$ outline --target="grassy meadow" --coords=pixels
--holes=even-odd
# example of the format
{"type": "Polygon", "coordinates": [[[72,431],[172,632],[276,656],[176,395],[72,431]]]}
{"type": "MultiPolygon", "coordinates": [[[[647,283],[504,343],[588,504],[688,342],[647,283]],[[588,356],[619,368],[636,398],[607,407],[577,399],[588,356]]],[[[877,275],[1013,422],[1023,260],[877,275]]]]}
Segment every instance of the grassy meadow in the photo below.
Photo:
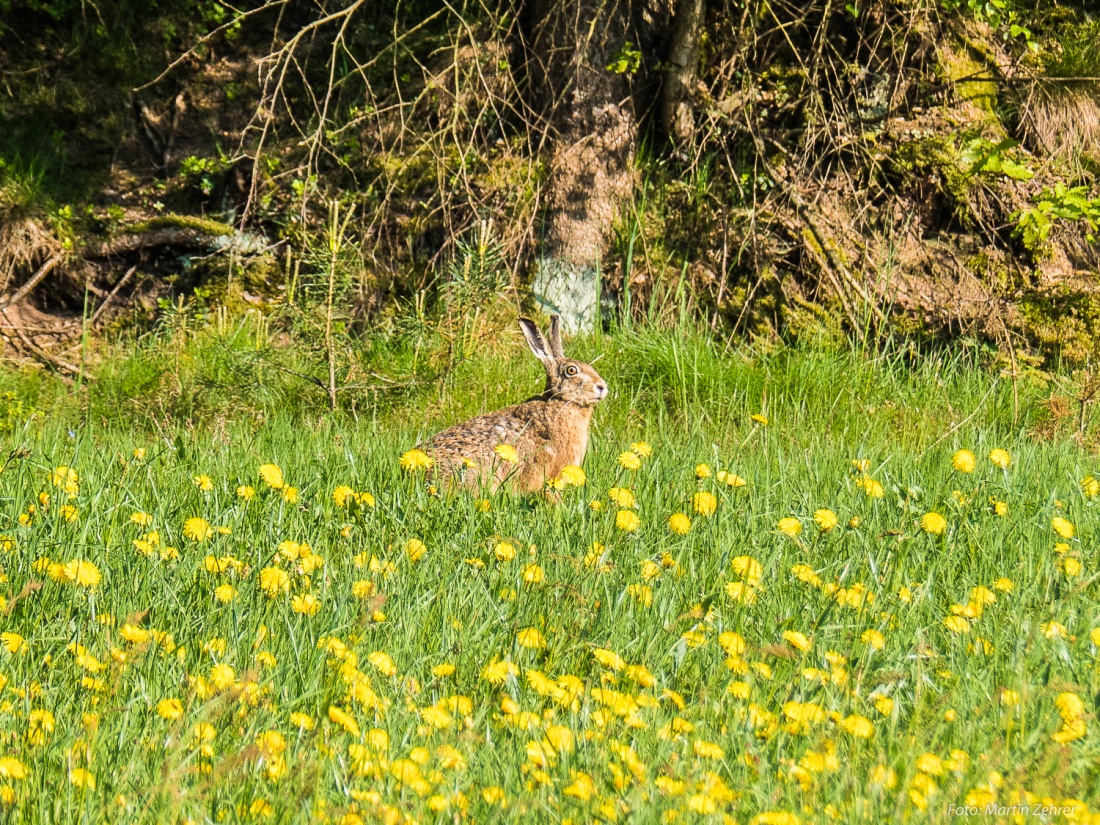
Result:
{"type": "Polygon", "coordinates": [[[569,354],[595,361],[613,393],[596,411],[587,461],[556,505],[536,496],[447,494],[401,456],[437,427],[539,391],[542,371],[519,340],[463,364],[450,381],[336,415],[282,372],[240,394],[233,377],[248,369],[248,341],[192,342],[162,357],[139,353],[72,396],[30,374],[4,374],[8,403],[0,487],[3,601],[0,605],[0,818],[15,822],[612,822],[859,823],[956,821],[951,805],[1054,805],[1050,817],[975,814],[969,821],[1100,822],[1100,601],[1097,597],[1100,459],[1054,424],[1040,403],[1051,387],[1005,379],[964,350],[916,357],[902,346],[877,352],[835,348],[725,348],[691,329],[673,335],[642,330],[574,341],[569,354]],[[171,404],[156,393],[175,380],[171,404]]]}

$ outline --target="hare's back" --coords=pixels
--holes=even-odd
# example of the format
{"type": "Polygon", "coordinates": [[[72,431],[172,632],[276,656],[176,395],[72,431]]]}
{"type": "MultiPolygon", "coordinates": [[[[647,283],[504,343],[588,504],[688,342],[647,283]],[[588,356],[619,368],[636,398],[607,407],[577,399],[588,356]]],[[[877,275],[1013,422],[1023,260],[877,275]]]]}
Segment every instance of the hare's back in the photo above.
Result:
{"type": "Polygon", "coordinates": [[[476,461],[492,458],[495,447],[502,444],[515,445],[520,442],[529,440],[545,428],[538,420],[532,420],[525,403],[511,408],[481,415],[445,430],[432,437],[425,445],[427,451],[434,453],[437,459],[450,463],[464,458],[476,461]]]}

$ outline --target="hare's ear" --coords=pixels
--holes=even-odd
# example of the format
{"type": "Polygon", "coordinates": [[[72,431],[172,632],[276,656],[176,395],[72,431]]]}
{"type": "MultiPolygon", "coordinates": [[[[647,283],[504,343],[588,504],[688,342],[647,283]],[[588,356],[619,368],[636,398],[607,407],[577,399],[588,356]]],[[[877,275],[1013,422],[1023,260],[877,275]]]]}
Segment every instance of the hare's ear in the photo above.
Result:
{"type": "Polygon", "coordinates": [[[562,345],[560,331],[560,318],[557,314],[551,315],[551,321],[549,329],[549,342],[552,355],[557,359],[565,359],[562,345]]]}
{"type": "Polygon", "coordinates": [[[553,363],[554,358],[549,349],[542,333],[534,321],[526,318],[520,318],[519,323],[528,344],[534,355],[547,366],[553,363]]]}

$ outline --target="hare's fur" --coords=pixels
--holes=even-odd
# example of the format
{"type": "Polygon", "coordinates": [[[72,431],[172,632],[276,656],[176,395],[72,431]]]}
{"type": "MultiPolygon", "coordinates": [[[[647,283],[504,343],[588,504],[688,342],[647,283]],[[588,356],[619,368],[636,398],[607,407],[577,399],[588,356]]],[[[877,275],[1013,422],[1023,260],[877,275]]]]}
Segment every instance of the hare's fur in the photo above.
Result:
{"type": "Polygon", "coordinates": [[[548,340],[533,321],[520,318],[520,326],[532,351],[546,369],[546,386],[543,393],[511,407],[478,416],[439,433],[420,447],[433,458],[436,470],[451,480],[475,489],[487,484],[494,489],[505,483],[519,492],[534,492],[544,489],[547,482],[557,477],[565,466],[582,464],[588,444],[588,430],[594,405],[607,396],[607,385],[591,365],[564,357],[561,343],[558,316],[552,316],[548,340]],[[520,461],[514,465],[501,459],[493,450],[503,444],[514,446],[520,461]]]}

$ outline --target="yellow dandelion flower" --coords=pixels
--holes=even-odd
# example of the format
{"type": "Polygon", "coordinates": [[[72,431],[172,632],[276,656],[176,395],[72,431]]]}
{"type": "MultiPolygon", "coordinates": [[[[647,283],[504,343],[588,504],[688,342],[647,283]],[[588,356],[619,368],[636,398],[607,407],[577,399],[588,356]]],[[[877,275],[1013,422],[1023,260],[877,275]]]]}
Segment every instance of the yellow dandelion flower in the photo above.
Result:
{"type": "Polygon", "coordinates": [[[171,721],[181,718],[183,714],[183,705],[179,699],[174,697],[160,700],[157,705],[157,713],[164,719],[171,721]]]}
{"type": "Polygon", "coordinates": [[[563,484],[575,487],[583,487],[586,483],[587,477],[585,472],[581,467],[574,465],[568,465],[559,472],[559,478],[563,484]]]}
{"type": "Polygon", "coordinates": [[[120,635],[129,643],[135,645],[139,645],[147,643],[151,638],[151,634],[148,630],[132,624],[126,623],[119,630],[120,635]]]}
{"type": "Polygon", "coordinates": [[[1058,695],[1055,700],[1055,705],[1060,715],[1064,722],[1070,722],[1081,717],[1084,713],[1084,703],[1076,693],[1064,692],[1058,695]]]}
{"type": "Polygon", "coordinates": [[[344,485],[339,485],[333,491],[332,496],[334,504],[338,507],[345,507],[349,505],[351,501],[355,500],[355,491],[350,486],[344,485]]]}
{"type": "Polygon", "coordinates": [[[725,631],[719,634],[718,640],[719,644],[729,657],[737,657],[744,653],[747,648],[747,643],[742,635],[734,631],[725,631]]]}
{"type": "Polygon", "coordinates": [[[546,730],[545,735],[547,741],[557,753],[568,753],[574,750],[575,743],[573,733],[569,728],[562,725],[551,725],[546,730]]]}
{"type": "Polygon", "coordinates": [[[867,497],[877,499],[883,498],[885,494],[882,484],[876,480],[868,476],[864,476],[856,482],[857,486],[864,490],[867,497]]]}
{"type": "Polygon", "coordinates": [[[759,561],[750,556],[744,555],[734,558],[730,563],[735,573],[750,584],[754,584],[760,581],[763,575],[763,568],[759,561]]]}
{"type": "Polygon", "coordinates": [[[216,600],[224,604],[232,602],[236,595],[237,591],[231,584],[222,584],[215,588],[214,595],[216,600]]]}
{"type": "Polygon", "coordinates": [[[694,494],[692,501],[694,512],[698,515],[708,517],[712,515],[716,512],[718,501],[716,496],[709,492],[701,491],[694,494]]]}
{"type": "Polygon", "coordinates": [[[804,634],[798,631],[789,630],[782,633],[782,638],[788,642],[793,647],[802,652],[807,652],[812,646],[812,641],[804,634]]]}
{"type": "Polygon", "coordinates": [[[861,641],[868,645],[872,650],[882,650],[885,645],[885,639],[883,634],[874,628],[865,630],[861,636],[861,641]]]}
{"type": "Polygon", "coordinates": [[[693,751],[695,755],[700,758],[713,759],[722,759],[725,755],[724,749],[718,744],[702,740],[696,740],[693,745],[693,751]]]}
{"type": "Polygon", "coordinates": [[[492,684],[498,685],[503,684],[509,676],[514,677],[518,675],[519,671],[518,667],[510,661],[505,660],[492,662],[483,669],[482,674],[482,679],[492,684]]]}
{"type": "Polygon", "coordinates": [[[90,791],[95,789],[96,785],[96,781],[94,776],[89,770],[82,768],[76,767],[69,770],[69,781],[74,787],[86,789],[90,791]]]}
{"type": "Polygon", "coordinates": [[[625,532],[633,532],[637,530],[641,522],[637,514],[631,510],[619,510],[616,514],[616,519],[615,524],[618,529],[625,532]]]}
{"type": "Polygon", "coordinates": [[[821,588],[823,581],[808,564],[796,564],[791,567],[790,572],[801,581],[810,585],[816,588],[821,588]]]}
{"type": "Polygon", "coordinates": [[[834,512],[828,509],[820,509],[815,512],[813,517],[815,522],[822,532],[827,532],[832,530],[838,524],[838,517],[834,512]]]}
{"type": "Polygon", "coordinates": [[[493,451],[502,461],[514,464],[519,463],[520,458],[514,446],[509,444],[500,444],[495,447],[493,451]]]}
{"type": "Polygon", "coordinates": [[[75,559],[64,565],[64,576],[67,580],[85,588],[92,588],[100,583],[102,576],[96,565],[87,560],[75,559]]]}
{"type": "Polygon", "coordinates": [[[131,522],[143,528],[151,526],[153,522],[153,517],[146,512],[138,511],[131,514],[130,519],[131,522]]]}
{"type": "Polygon", "coordinates": [[[43,744],[56,727],[56,721],[52,712],[42,709],[35,709],[28,714],[26,737],[32,744],[37,745],[43,744]]]}
{"type": "Polygon", "coordinates": [[[389,654],[383,651],[374,651],[367,656],[368,662],[383,676],[388,678],[394,676],[398,673],[398,669],[389,654]]]}
{"type": "Polygon", "coordinates": [[[971,451],[964,449],[959,449],[953,456],[951,461],[953,469],[959,472],[968,474],[973,472],[976,467],[977,458],[971,451]]]}
{"type": "Polygon", "coordinates": [[[314,719],[308,714],[301,712],[294,712],[290,714],[289,721],[292,726],[301,730],[312,730],[315,724],[314,719]]]}
{"type": "Polygon", "coordinates": [[[352,586],[352,593],[355,598],[362,599],[369,598],[375,594],[376,588],[373,582],[369,580],[356,580],[352,586]]]}
{"type": "Polygon", "coordinates": [[[506,795],[503,789],[498,786],[490,786],[483,789],[481,795],[486,804],[493,806],[499,806],[503,807],[506,801],[506,795]]]}
{"type": "Polygon", "coordinates": [[[564,795],[576,799],[581,802],[587,802],[598,793],[595,783],[589,775],[581,771],[572,771],[573,778],[572,782],[561,791],[564,795]]]}
{"type": "Polygon", "coordinates": [[[540,565],[532,563],[527,565],[524,569],[522,576],[524,583],[529,584],[537,584],[542,582],[544,578],[544,572],[540,565]]]}
{"type": "Polygon", "coordinates": [[[840,728],[851,735],[860,738],[867,739],[873,736],[875,729],[873,724],[870,719],[859,714],[853,714],[844,718],[839,724],[840,728]]]}
{"type": "Polygon", "coordinates": [[[446,678],[452,676],[456,671],[456,665],[449,663],[443,663],[433,667],[432,670],[433,675],[439,678],[446,678]]]}
{"type": "Polygon", "coordinates": [[[920,528],[932,536],[939,536],[943,534],[947,527],[947,523],[943,516],[935,512],[928,512],[920,520],[920,528]]]}
{"type": "Polygon", "coordinates": [[[802,524],[798,518],[789,516],[780,519],[777,525],[777,529],[783,534],[793,539],[797,537],[802,531],[802,524]]]}
{"type": "Polygon", "coordinates": [[[815,703],[803,703],[792,701],[784,703],[782,710],[785,716],[793,722],[799,725],[819,724],[827,718],[825,712],[821,706],[815,703]]]}
{"type": "Polygon", "coordinates": [[[764,414],[758,413],[750,416],[752,421],[763,426],[767,426],[769,422],[768,418],[764,414]]]}
{"type": "Polygon", "coordinates": [[[255,798],[247,808],[247,812],[250,817],[257,818],[269,818],[274,812],[274,808],[269,801],[263,798],[255,798]]]}
{"type": "Polygon", "coordinates": [[[517,635],[517,641],[520,646],[532,649],[539,649],[545,647],[546,640],[542,633],[536,628],[527,628],[520,631],[517,635]]]}
{"type": "Polygon", "coordinates": [[[1094,498],[1100,494],[1100,482],[1094,476],[1090,475],[1083,478],[1080,483],[1081,489],[1084,496],[1088,498],[1094,498]]]}
{"type": "Polygon", "coordinates": [[[1068,723],[1064,723],[1061,729],[1051,735],[1051,739],[1060,744],[1066,744],[1080,739],[1087,735],[1087,725],[1083,719],[1077,719],[1068,723]]]}
{"type": "Polygon", "coordinates": [[[636,502],[633,494],[630,489],[626,488],[613,487],[608,492],[608,498],[612,501],[619,507],[623,509],[630,509],[634,507],[636,502]]]}
{"type": "Polygon", "coordinates": [[[750,683],[742,681],[733,681],[727,687],[727,693],[736,699],[744,701],[749,699],[751,694],[751,687],[750,683]]]}
{"type": "Polygon", "coordinates": [[[426,453],[418,449],[413,449],[406,452],[400,457],[399,464],[402,470],[409,472],[413,472],[430,469],[434,463],[433,458],[426,453]]]}
{"type": "Polygon", "coordinates": [[[26,767],[16,758],[8,756],[0,758],[0,777],[5,779],[22,780],[26,778],[28,774],[26,767]]]}
{"type": "Polygon", "coordinates": [[[255,496],[255,489],[249,485],[241,485],[236,488],[235,493],[238,497],[245,501],[249,501],[255,496]]]}
{"type": "Polygon", "coordinates": [[[266,596],[273,599],[282,590],[289,589],[289,575],[283,570],[276,567],[267,567],[260,571],[259,578],[259,586],[266,596]]]}
{"type": "Polygon", "coordinates": [[[617,460],[620,466],[631,471],[637,471],[641,465],[641,459],[639,455],[632,451],[625,451],[620,453],[617,460]]]}
{"type": "Polygon", "coordinates": [[[801,820],[794,814],[781,811],[768,811],[756,815],[750,822],[749,825],[801,825],[801,820]]]}
{"type": "Polygon", "coordinates": [[[236,678],[236,674],[233,668],[227,664],[223,663],[218,663],[211,668],[209,681],[211,686],[216,691],[222,691],[227,689],[235,684],[236,678]]]}
{"type": "Polygon", "coordinates": [[[63,489],[67,496],[74,497],[78,494],[79,488],[79,478],[77,472],[69,467],[63,465],[55,468],[51,474],[51,481],[54,487],[63,489]]]}
{"type": "Polygon", "coordinates": [[[273,463],[262,464],[258,469],[258,473],[262,481],[270,488],[276,490],[281,490],[285,485],[284,475],[280,467],[273,463]]]}
{"type": "Polygon", "coordinates": [[[675,533],[683,535],[689,532],[692,526],[691,519],[686,515],[682,513],[675,513],[668,518],[668,527],[675,533]]]}
{"type": "Polygon", "coordinates": [[[208,539],[214,532],[209,523],[204,519],[200,517],[193,517],[186,520],[183,526],[183,533],[185,537],[194,542],[202,542],[208,539]]]}
{"type": "Polygon", "coordinates": [[[321,606],[320,600],[310,592],[306,594],[297,594],[291,598],[291,608],[296,613],[308,616],[313,616],[318,612],[321,606]]]}
{"type": "Polygon", "coordinates": [[[626,591],[628,595],[632,597],[644,607],[651,607],[653,600],[653,593],[652,588],[646,585],[634,583],[627,586],[626,591]]]}
{"type": "Polygon", "coordinates": [[[711,477],[712,473],[710,466],[705,463],[699,463],[694,469],[695,478],[702,480],[711,477]]]}
{"type": "Polygon", "coordinates": [[[651,446],[645,441],[632,443],[630,446],[630,450],[635,453],[640,457],[647,458],[652,456],[653,450],[651,446]]]}
{"type": "Polygon", "coordinates": [[[970,622],[965,616],[958,615],[944,617],[943,622],[944,626],[950,631],[957,634],[968,634],[971,628],[970,622]]]}
{"type": "Polygon", "coordinates": [[[706,636],[702,632],[692,630],[681,633],[681,637],[689,648],[697,648],[703,646],[706,642],[706,636]]]}
{"type": "Polygon", "coordinates": [[[736,582],[727,582],[724,587],[725,591],[731,600],[748,605],[754,605],[757,599],[757,593],[756,589],[752,583],[738,581],[736,582]]]}
{"type": "Polygon", "coordinates": [[[1051,525],[1054,531],[1061,537],[1065,539],[1072,539],[1075,535],[1075,527],[1070,521],[1060,516],[1056,516],[1051,520],[1051,525]]]}
{"type": "Polygon", "coordinates": [[[509,542],[498,542],[494,548],[494,555],[497,560],[501,562],[508,562],[513,560],[516,555],[516,548],[509,542]]]}
{"type": "Polygon", "coordinates": [[[617,671],[624,669],[626,665],[625,661],[616,653],[610,649],[602,648],[595,648],[592,652],[593,656],[602,667],[612,670],[617,671]]]}
{"type": "Polygon", "coordinates": [[[406,542],[405,551],[406,555],[411,562],[415,563],[424,557],[427,551],[426,545],[418,539],[414,538],[406,542]]]}
{"type": "Polygon", "coordinates": [[[359,726],[354,717],[338,706],[334,705],[330,705],[328,709],[328,718],[335,724],[341,727],[355,738],[359,738],[361,734],[359,726]]]}
{"type": "Polygon", "coordinates": [[[437,706],[431,706],[421,710],[421,718],[430,725],[438,730],[442,730],[452,726],[455,723],[453,717],[444,708],[437,706]]]}
{"type": "Polygon", "coordinates": [[[1010,465],[1012,461],[1011,455],[1006,450],[997,448],[991,451],[989,455],[989,460],[995,465],[1003,469],[1007,469],[1010,465]]]}
{"type": "Polygon", "coordinates": [[[192,476],[192,481],[199,490],[203,492],[210,492],[214,490],[214,484],[212,479],[209,475],[203,474],[192,476]]]}
{"type": "Polygon", "coordinates": [[[1009,689],[1001,689],[999,696],[999,701],[1001,705],[1008,707],[1012,707],[1020,703],[1020,694],[1016,691],[1009,689]]]}
{"type": "Polygon", "coordinates": [[[1065,625],[1057,621],[1052,621],[1040,624],[1040,629],[1046,638],[1066,638],[1068,635],[1068,631],[1065,625]]]}

